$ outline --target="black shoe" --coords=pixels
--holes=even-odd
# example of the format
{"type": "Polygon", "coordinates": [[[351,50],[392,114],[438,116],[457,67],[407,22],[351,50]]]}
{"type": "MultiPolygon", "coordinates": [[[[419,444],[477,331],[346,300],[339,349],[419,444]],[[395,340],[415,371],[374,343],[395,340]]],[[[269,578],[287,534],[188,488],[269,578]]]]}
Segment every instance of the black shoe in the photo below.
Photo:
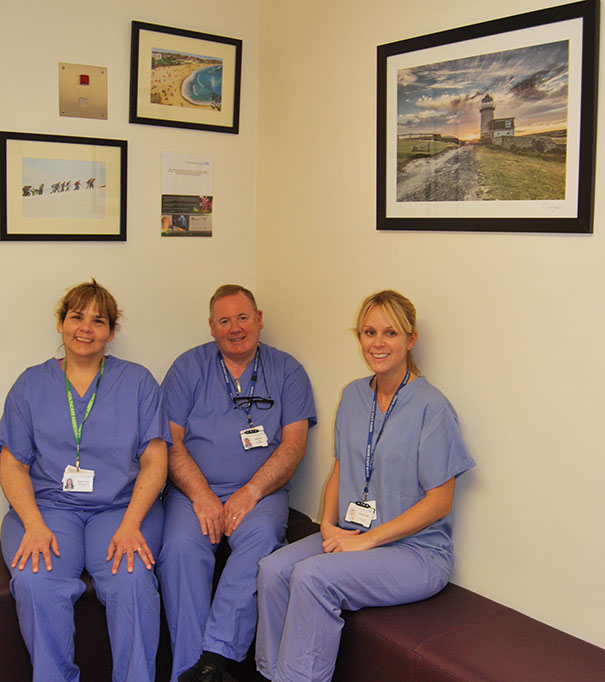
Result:
{"type": "Polygon", "coordinates": [[[211,664],[204,663],[201,658],[193,666],[186,671],[180,674],[178,678],[178,682],[222,682],[222,673],[217,667],[211,664]]]}
{"type": "Polygon", "coordinates": [[[201,657],[196,664],[186,671],[180,674],[178,678],[178,682],[237,682],[227,671],[220,668],[213,664],[203,662],[201,657]]]}

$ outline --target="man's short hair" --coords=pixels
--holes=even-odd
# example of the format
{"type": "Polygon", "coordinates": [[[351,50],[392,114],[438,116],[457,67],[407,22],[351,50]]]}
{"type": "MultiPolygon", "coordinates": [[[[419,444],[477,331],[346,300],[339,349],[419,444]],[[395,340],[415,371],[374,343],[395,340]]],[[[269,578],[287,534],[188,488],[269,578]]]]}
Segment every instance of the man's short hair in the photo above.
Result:
{"type": "Polygon", "coordinates": [[[226,284],[219,287],[211,297],[209,307],[210,318],[213,319],[213,310],[215,302],[219,299],[239,293],[243,293],[250,301],[256,313],[258,310],[255,298],[252,292],[241,285],[231,284],[226,284]]]}

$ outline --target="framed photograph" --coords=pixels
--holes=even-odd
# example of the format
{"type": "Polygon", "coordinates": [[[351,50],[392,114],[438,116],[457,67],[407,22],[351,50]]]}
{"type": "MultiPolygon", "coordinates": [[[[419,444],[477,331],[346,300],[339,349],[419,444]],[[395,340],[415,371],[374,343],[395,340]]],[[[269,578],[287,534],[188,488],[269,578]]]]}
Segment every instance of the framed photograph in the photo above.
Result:
{"type": "Polygon", "coordinates": [[[133,21],[132,26],[130,106],[130,122],[154,125],[188,128],[238,134],[240,101],[242,46],[242,40],[221,36],[133,21]]]}
{"type": "Polygon", "coordinates": [[[126,241],[126,201],[127,141],[119,140],[8,132],[0,132],[0,240],[75,241],[126,241]]]}
{"type": "Polygon", "coordinates": [[[592,233],[593,225],[597,92],[599,0],[585,1],[459,28],[379,46],[377,80],[377,230],[497,231],[501,232],[592,233]]]}

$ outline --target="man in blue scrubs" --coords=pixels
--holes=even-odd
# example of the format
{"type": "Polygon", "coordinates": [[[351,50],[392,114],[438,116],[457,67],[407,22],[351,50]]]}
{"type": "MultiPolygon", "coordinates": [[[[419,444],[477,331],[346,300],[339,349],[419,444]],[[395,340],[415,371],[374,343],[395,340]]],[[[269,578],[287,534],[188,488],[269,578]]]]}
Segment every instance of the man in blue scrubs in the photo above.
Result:
{"type": "Polygon", "coordinates": [[[210,301],[210,328],[214,341],[194,348],[181,355],[171,366],[162,385],[174,443],[169,452],[169,483],[165,499],[166,513],[164,544],[157,564],[173,650],[172,682],[226,682],[233,679],[228,670],[229,662],[243,660],[253,639],[256,625],[256,582],[259,560],[284,544],[288,513],[288,484],[305,452],[307,431],[316,421],[310,382],[302,366],[291,356],[259,342],[264,319],[250,291],[238,285],[224,285],[217,290],[210,301]],[[224,536],[232,549],[213,599],[211,594],[215,550],[224,536]]]}

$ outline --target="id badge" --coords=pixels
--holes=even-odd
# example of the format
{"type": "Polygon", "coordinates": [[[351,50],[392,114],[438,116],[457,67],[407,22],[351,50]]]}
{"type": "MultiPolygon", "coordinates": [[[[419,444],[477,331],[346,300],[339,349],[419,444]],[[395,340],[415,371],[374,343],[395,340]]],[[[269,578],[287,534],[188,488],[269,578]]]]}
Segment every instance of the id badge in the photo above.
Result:
{"type": "Polygon", "coordinates": [[[268,441],[267,436],[262,425],[260,425],[240,431],[240,437],[245,451],[255,448],[268,446],[268,441]]]}
{"type": "Polygon", "coordinates": [[[358,501],[351,501],[348,506],[344,521],[354,523],[362,526],[366,528],[370,527],[372,520],[376,517],[375,506],[375,501],[368,502],[358,501]]]}
{"type": "Polygon", "coordinates": [[[93,482],[95,473],[94,470],[83,469],[79,469],[69,464],[65,469],[62,480],[62,490],[65,492],[93,492],[93,482]]]}

